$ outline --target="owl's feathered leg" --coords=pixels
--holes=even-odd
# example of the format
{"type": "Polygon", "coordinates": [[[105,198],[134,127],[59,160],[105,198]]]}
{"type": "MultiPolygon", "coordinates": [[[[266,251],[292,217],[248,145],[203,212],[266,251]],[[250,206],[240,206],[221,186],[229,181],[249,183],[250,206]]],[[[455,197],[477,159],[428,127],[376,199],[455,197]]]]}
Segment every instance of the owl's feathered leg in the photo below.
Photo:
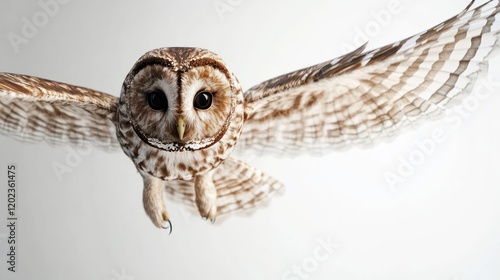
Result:
{"type": "Polygon", "coordinates": [[[169,229],[171,234],[172,227],[166,208],[163,197],[163,193],[165,185],[165,181],[147,174],[141,174],[144,181],[143,198],[143,202],[144,208],[147,214],[155,225],[160,228],[169,229]]]}
{"type": "Polygon", "coordinates": [[[208,172],[207,174],[195,177],[194,181],[195,189],[195,200],[198,210],[200,214],[203,218],[208,219],[213,223],[215,220],[217,213],[217,191],[214,183],[212,177],[213,172],[208,172]]]}

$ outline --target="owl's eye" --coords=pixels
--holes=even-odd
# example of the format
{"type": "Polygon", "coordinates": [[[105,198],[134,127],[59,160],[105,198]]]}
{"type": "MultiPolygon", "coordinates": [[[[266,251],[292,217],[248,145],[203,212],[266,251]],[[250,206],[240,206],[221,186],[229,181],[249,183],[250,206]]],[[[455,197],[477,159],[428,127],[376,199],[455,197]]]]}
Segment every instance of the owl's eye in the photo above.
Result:
{"type": "Polygon", "coordinates": [[[213,94],[207,91],[202,91],[198,93],[197,93],[194,99],[194,107],[201,110],[205,110],[211,107],[212,102],[213,94]]]}
{"type": "Polygon", "coordinates": [[[167,110],[168,106],[168,102],[166,97],[164,93],[160,91],[154,91],[149,93],[148,92],[147,98],[148,104],[151,109],[159,111],[163,111],[167,110]]]}

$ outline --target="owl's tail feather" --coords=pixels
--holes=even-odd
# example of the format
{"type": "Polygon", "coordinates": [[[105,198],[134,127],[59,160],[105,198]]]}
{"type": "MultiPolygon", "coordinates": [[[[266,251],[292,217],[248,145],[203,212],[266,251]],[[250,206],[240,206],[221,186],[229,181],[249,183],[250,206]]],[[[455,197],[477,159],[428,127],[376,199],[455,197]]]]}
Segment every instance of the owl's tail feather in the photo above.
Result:
{"type": "MultiPolygon", "coordinates": [[[[273,195],[284,192],[284,187],[280,182],[244,162],[235,159],[230,157],[223,162],[220,166],[213,170],[213,179],[217,192],[217,221],[220,221],[221,216],[231,213],[242,213],[247,214],[252,212],[256,207],[265,205],[273,195]]],[[[188,205],[190,209],[197,212],[195,200],[195,193],[193,181],[186,181],[179,180],[168,182],[166,189],[169,196],[188,205]]]]}

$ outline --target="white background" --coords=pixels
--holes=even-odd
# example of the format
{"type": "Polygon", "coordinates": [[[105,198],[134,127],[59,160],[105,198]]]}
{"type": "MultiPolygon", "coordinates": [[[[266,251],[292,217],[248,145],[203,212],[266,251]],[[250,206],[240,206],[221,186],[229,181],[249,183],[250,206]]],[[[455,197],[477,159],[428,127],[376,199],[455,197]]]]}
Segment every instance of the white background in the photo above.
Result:
{"type": "MultiPolygon", "coordinates": [[[[121,151],[110,153],[94,150],[69,163],[73,151],[65,147],[51,147],[45,144],[25,144],[0,136],[0,192],[0,279],[103,279],[107,280],[188,279],[420,279],[432,280],[500,279],[500,109],[499,83],[500,62],[492,60],[490,71],[493,90],[479,87],[482,99],[473,99],[462,115],[452,115],[459,123],[446,119],[426,124],[390,142],[368,149],[353,149],[317,157],[274,158],[267,156],[247,158],[252,164],[285,183],[287,191],[248,217],[235,215],[213,225],[186,211],[182,205],[166,201],[173,225],[173,234],[155,228],[144,213],[142,206],[142,181],[131,162],[121,151]],[[18,260],[16,273],[8,272],[6,262],[6,168],[11,162],[18,165],[18,260]],[[419,152],[417,143],[429,139],[435,130],[443,131],[445,137],[402,182],[390,187],[384,176],[397,173],[402,161],[419,152]],[[73,170],[58,178],[53,168],[54,163],[64,164],[73,170]],[[320,240],[335,242],[339,246],[330,252],[322,249],[320,240]],[[293,275],[294,266],[302,270],[302,275],[293,275]],[[315,252],[321,252],[322,262],[315,259],[315,252]]],[[[0,71],[28,74],[93,88],[118,95],[123,79],[137,58],[150,49],[167,46],[193,46],[206,48],[218,53],[237,76],[245,89],[268,78],[342,55],[362,30],[372,26],[369,48],[387,44],[426,29],[461,11],[470,1],[399,0],[400,10],[386,22],[375,22],[374,14],[386,9],[390,0],[336,1],[267,1],[263,0],[147,1],[97,1],[69,0],[29,39],[15,49],[7,37],[12,32],[22,36],[23,16],[30,21],[43,10],[37,1],[1,0],[0,5],[0,71]],[[220,13],[213,7],[218,3],[229,3],[233,9],[220,13]]]]}

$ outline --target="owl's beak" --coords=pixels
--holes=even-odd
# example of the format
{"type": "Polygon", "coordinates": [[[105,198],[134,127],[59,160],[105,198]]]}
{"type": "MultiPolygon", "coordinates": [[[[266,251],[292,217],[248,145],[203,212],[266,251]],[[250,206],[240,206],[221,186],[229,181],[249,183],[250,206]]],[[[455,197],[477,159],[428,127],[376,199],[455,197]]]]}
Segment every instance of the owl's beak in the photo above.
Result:
{"type": "Polygon", "coordinates": [[[183,118],[178,118],[177,124],[177,128],[178,134],[180,140],[183,140],[183,138],[185,130],[185,122],[183,118]]]}

